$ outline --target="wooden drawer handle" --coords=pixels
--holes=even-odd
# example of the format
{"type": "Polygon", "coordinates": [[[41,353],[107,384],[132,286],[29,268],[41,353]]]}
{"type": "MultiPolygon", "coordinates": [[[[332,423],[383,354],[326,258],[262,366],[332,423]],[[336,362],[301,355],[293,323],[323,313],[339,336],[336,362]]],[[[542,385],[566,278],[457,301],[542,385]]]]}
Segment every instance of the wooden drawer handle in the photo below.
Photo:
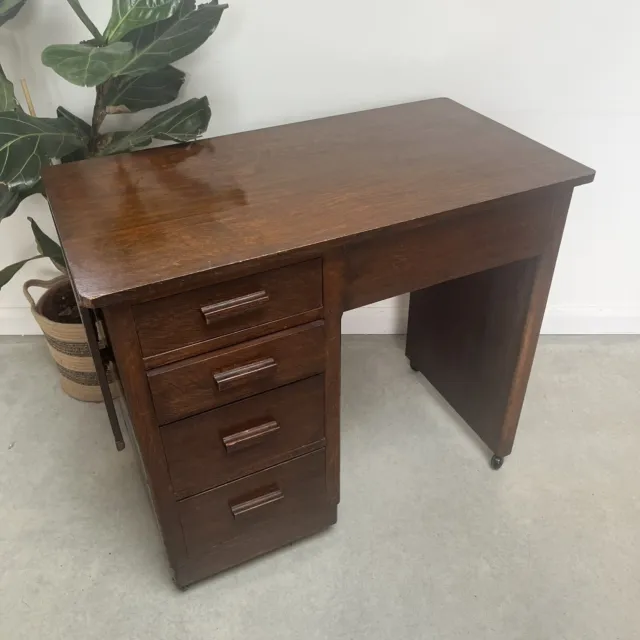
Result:
{"type": "Polygon", "coordinates": [[[266,291],[262,290],[256,292],[204,306],[200,309],[208,326],[220,320],[259,308],[269,302],[269,296],[266,291]]]}
{"type": "Polygon", "coordinates": [[[236,518],[254,511],[260,508],[277,502],[283,499],[284,495],[277,485],[272,485],[265,490],[265,492],[258,496],[250,499],[235,503],[230,503],[230,508],[235,519],[236,518]]]}
{"type": "Polygon", "coordinates": [[[233,433],[223,437],[223,443],[227,453],[230,453],[250,447],[262,441],[265,437],[278,431],[280,428],[279,424],[274,420],[270,420],[256,426],[233,433]]]}
{"type": "Polygon", "coordinates": [[[239,366],[234,368],[214,373],[213,377],[219,391],[225,391],[242,385],[253,380],[268,376],[275,372],[277,368],[277,363],[273,358],[269,357],[244,365],[239,366]]]}

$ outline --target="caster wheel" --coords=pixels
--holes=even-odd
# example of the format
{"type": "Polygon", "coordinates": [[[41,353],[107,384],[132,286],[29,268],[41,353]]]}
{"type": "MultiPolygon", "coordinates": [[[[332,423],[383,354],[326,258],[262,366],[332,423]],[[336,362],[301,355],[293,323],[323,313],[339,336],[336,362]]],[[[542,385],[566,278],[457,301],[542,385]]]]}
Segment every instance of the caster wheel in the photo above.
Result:
{"type": "Polygon", "coordinates": [[[494,455],[493,455],[492,459],[491,457],[490,465],[493,470],[498,470],[503,466],[504,458],[500,456],[494,455]]]}
{"type": "Polygon", "coordinates": [[[409,365],[412,371],[417,372],[419,371],[417,367],[411,362],[409,362],[409,365]]]}
{"type": "Polygon", "coordinates": [[[187,591],[190,587],[191,586],[190,584],[184,585],[178,583],[175,573],[174,574],[173,570],[171,571],[172,575],[172,581],[174,585],[179,591],[183,592],[187,591]]]}

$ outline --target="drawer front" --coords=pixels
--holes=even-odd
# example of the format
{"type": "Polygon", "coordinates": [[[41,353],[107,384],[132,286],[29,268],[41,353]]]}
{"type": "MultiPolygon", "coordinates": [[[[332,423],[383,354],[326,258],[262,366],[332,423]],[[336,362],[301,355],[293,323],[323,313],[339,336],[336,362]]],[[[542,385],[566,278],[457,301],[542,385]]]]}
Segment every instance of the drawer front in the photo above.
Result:
{"type": "Polygon", "coordinates": [[[282,462],[298,453],[304,453],[314,446],[318,448],[324,443],[324,377],[319,375],[165,426],[160,429],[174,492],[179,499],[228,482],[282,462]]]}
{"type": "Polygon", "coordinates": [[[134,306],[133,311],[143,355],[146,358],[197,343],[215,339],[236,332],[322,307],[322,272],[321,263],[319,259],[266,272],[134,306]]]}
{"type": "Polygon", "coordinates": [[[552,231],[556,228],[557,211],[546,192],[525,197],[512,197],[499,202],[488,203],[466,215],[456,215],[426,224],[418,228],[392,233],[353,244],[346,253],[346,286],[345,297],[346,309],[353,309],[386,298],[426,288],[443,282],[539,255],[547,248],[552,231]],[[384,256],[385,268],[380,268],[380,256],[384,256]]]}
{"type": "Polygon", "coordinates": [[[156,369],[147,374],[158,421],[164,424],[220,406],[320,373],[324,372],[324,322],[318,321],[312,323],[208,354],[156,369]]]}
{"type": "Polygon", "coordinates": [[[302,522],[327,506],[327,498],[325,476],[325,450],[317,451],[198,495],[178,502],[188,554],[192,555],[206,553],[218,545],[239,542],[254,537],[271,536],[275,531],[287,539],[290,529],[294,529],[302,522]]]}

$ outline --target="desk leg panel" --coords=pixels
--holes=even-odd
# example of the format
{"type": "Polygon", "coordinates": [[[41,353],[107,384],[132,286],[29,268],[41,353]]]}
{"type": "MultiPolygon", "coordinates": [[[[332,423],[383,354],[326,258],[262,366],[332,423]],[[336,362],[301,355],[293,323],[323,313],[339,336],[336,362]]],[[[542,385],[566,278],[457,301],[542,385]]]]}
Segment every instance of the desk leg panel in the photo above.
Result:
{"type": "Polygon", "coordinates": [[[179,564],[186,558],[186,550],[182,528],[168,471],[164,450],[152,400],[149,389],[131,306],[123,305],[105,308],[107,331],[114,353],[119,376],[131,421],[137,450],[143,463],[145,478],[150,490],[153,506],[163,537],[170,565],[174,572],[179,564]]]}
{"type": "Polygon", "coordinates": [[[554,209],[555,227],[550,230],[548,247],[542,255],[442,283],[411,294],[407,335],[406,354],[413,368],[423,373],[438,391],[496,455],[505,456],[511,453],[539,334],[571,194],[571,189],[555,193],[550,204],[554,209]]]}
{"type": "Polygon", "coordinates": [[[338,504],[340,497],[340,407],[341,385],[341,321],[344,304],[344,256],[342,250],[336,250],[324,256],[323,265],[323,297],[325,328],[325,423],[327,493],[331,502],[338,504]]]}

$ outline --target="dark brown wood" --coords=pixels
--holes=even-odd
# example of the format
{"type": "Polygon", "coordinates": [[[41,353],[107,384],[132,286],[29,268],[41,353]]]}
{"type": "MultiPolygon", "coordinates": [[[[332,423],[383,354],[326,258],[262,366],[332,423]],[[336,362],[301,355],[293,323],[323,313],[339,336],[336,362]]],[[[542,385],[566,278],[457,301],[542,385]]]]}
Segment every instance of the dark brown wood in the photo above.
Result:
{"type": "Polygon", "coordinates": [[[324,322],[316,322],[244,343],[240,345],[149,371],[148,378],[158,420],[163,424],[247,397],[324,371],[324,322]],[[215,375],[266,359],[273,359],[278,365],[268,370],[269,375],[257,377],[243,376],[242,385],[223,389],[216,388],[215,375]]]}
{"type": "Polygon", "coordinates": [[[274,420],[268,420],[259,424],[227,435],[222,438],[223,444],[227,453],[233,453],[255,445],[264,440],[267,436],[271,436],[280,430],[280,426],[278,422],[274,420]]]}
{"type": "Polygon", "coordinates": [[[323,267],[324,302],[325,308],[325,427],[326,449],[326,471],[327,491],[329,499],[337,505],[340,500],[340,436],[341,360],[341,320],[344,307],[345,272],[345,259],[343,251],[335,250],[325,256],[323,267]]]}
{"type": "Polygon", "coordinates": [[[207,325],[209,326],[228,318],[232,317],[262,308],[269,302],[270,298],[267,292],[263,290],[258,291],[201,307],[201,311],[207,325]]]}
{"type": "Polygon", "coordinates": [[[266,324],[291,316],[322,308],[322,269],[320,260],[313,260],[305,263],[257,274],[211,287],[207,287],[183,294],[136,305],[133,309],[143,354],[147,358],[175,350],[196,343],[205,343],[209,350],[216,347],[210,344],[217,339],[249,328],[266,324]]]}
{"type": "Polygon", "coordinates": [[[140,456],[155,513],[159,523],[171,567],[174,570],[186,560],[186,551],[182,529],[167,467],[164,450],[146,377],[131,307],[124,305],[105,308],[104,315],[110,341],[117,362],[121,385],[131,419],[136,450],[140,456]]]}
{"type": "Polygon", "coordinates": [[[552,236],[543,254],[539,256],[527,308],[527,313],[521,337],[519,351],[509,393],[506,412],[502,425],[500,444],[495,453],[499,455],[507,455],[512,449],[536,349],[543,320],[562,237],[574,189],[555,190],[553,200],[547,206],[552,207],[556,216],[552,236]]]}
{"type": "Polygon", "coordinates": [[[280,501],[284,499],[284,494],[280,488],[276,485],[271,486],[260,490],[258,495],[254,497],[246,497],[239,500],[231,501],[229,504],[232,514],[236,519],[244,515],[252,514],[257,509],[263,508],[280,501]]]}
{"type": "Polygon", "coordinates": [[[133,427],[133,442],[139,451],[177,585],[184,586],[325,528],[336,521],[340,489],[340,325],[343,311],[412,290],[406,354],[500,458],[511,453],[572,189],[593,179],[595,172],[451,101],[438,99],[218,138],[194,144],[61,165],[45,170],[45,185],[78,299],[83,307],[103,308],[133,427]]]}
{"type": "MultiPolygon", "coordinates": [[[[236,543],[237,539],[257,538],[253,544],[261,545],[259,538],[269,529],[279,531],[284,541],[288,538],[288,528],[292,521],[306,518],[316,510],[327,505],[325,474],[325,453],[322,449],[181,501],[178,503],[189,556],[204,554],[227,542],[236,543]],[[248,509],[246,502],[266,500],[276,491],[282,493],[282,499],[274,500],[258,508],[248,509]],[[235,517],[234,508],[245,510],[242,518],[235,517]]],[[[217,549],[217,553],[224,553],[224,549],[217,549]]]]}
{"type": "Polygon", "coordinates": [[[552,213],[546,252],[541,255],[450,281],[411,294],[406,353],[413,368],[421,371],[456,411],[476,432],[492,451],[500,456],[507,456],[512,450],[517,424],[524,399],[524,392],[531,367],[563,226],[571,195],[570,190],[549,193],[535,204],[552,213]]]}
{"type": "Polygon", "coordinates": [[[265,271],[265,258],[287,253],[291,261],[311,252],[316,255],[367,234],[386,233],[466,207],[557,184],[577,185],[592,181],[595,172],[448,99],[435,99],[206,140],[193,145],[149,150],[44,168],[43,176],[47,194],[81,302],[87,306],[102,306],[126,299],[138,301],[144,295],[162,296],[210,284],[217,277],[232,277],[234,266],[265,271]]]}
{"type": "Polygon", "coordinates": [[[316,503],[305,513],[304,517],[292,518],[282,522],[280,526],[270,526],[262,528],[254,536],[240,536],[206,552],[193,555],[177,567],[174,576],[176,584],[180,587],[185,587],[195,582],[207,578],[301,539],[312,535],[336,523],[338,509],[334,503],[316,503]]]}
{"type": "Polygon", "coordinates": [[[319,308],[272,322],[253,326],[233,333],[189,345],[184,347],[148,357],[143,359],[145,368],[150,370],[165,365],[216,350],[242,343],[261,336],[271,334],[315,321],[323,318],[323,310],[319,308]]]}
{"type": "Polygon", "coordinates": [[[547,245],[555,218],[553,209],[544,206],[548,199],[546,192],[537,191],[530,194],[517,196],[481,207],[472,213],[458,212],[447,219],[434,222],[409,231],[355,244],[347,254],[346,279],[346,308],[351,309],[380,300],[521,259],[539,255],[547,245]],[[379,263],[384,259],[384,269],[379,263]]]}
{"type": "Polygon", "coordinates": [[[222,392],[244,386],[258,380],[272,376],[276,371],[278,367],[277,361],[273,357],[268,357],[228,369],[214,372],[213,377],[217,387],[218,391],[222,392]]]}
{"type": "Polygon", "coordinates": [[[97,324],[97,320],[95,311],[83,307],[79,307],[80,315],[87,337],[87,341],[94,363],[99,384],[105,405],[117,451],[123,451],[125,447],[124,439],[119,422],[110,385],[107,377],[107,373],[106,369],[109,365],[109,358],[104,356],[104,351],[100,348],[97,324]]]}
{"type": "Polygon", "coordinates": [[[310,378],[165,426],[160,429],[173,488],[178,497],[182,498],[269,467],[324,445],[324,381],[322,375],[310,378]],[[261,437],[248,440],[242,436],[252,430],[276,423],[278,430],[264,432],[261,437]]]}

